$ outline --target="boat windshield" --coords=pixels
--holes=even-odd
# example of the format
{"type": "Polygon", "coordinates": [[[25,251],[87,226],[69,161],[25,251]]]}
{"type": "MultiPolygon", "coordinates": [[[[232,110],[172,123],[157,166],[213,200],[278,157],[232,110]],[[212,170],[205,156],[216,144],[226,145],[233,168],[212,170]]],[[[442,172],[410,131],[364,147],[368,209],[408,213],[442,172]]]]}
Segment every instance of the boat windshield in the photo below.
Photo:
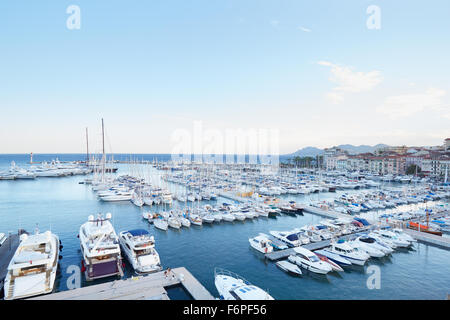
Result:
{"type": "Polygon", "coordinates": [[[308,257],[311,262],[318,262],[319,260],[319,258],[317,256],[313,255],[312,255],[308,257]]]}

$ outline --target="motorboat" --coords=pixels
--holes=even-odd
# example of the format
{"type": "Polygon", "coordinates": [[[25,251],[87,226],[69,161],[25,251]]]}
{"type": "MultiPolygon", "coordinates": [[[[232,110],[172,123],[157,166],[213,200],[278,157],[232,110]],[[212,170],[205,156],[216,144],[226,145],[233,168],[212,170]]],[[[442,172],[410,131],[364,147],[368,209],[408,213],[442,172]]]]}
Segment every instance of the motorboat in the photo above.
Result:
{"type": "Polygon", "coordinates": [[[316,250],[315,253],[326,257],[330,260],[343,267],[346,267],[352,265],[352,264],[348,259],[344,258],[337,254],[324,250],[316,250]]]}
{"type": "Polygon", "coordinates": [[[294,263],[306,269],[315,273],[322,274],[326,274],[332,271],[332,268],[330,264],[319,259],[317,255],[316,255],[311,251],[307,249],[301,247],[297,247],[293,249],[295,251],[295,255],[290,255],[288,258],[289,262],[294,263]]]}
{"type": "Polygon", "coordinates": [[[339,242],[332,243],[330,247],[324,250],[329,251],[335,253],[345,258],[354,264],[359,265],[364,265],[365,263],[370,257],[368,254],[361,252],[357,251],[347,243],[342,241],[337,241],[339,242]]]}
{"type": "Polygon", "coordinates": [[[269,233],[276,238],[286,243],[287,244],[291,247],[297,247],[302,244],[300,239],[299,238],[298,232],[294,231],[285,231],[287,232],[281,231],[270,231],[269,233]]]}
{"type": "Polygon", "coordinates": [[[236,220],[243,221],[246,219],[246,215],[239,211],[232,211],[231,214],[233,214],[236,220]]]}
{"type": "Polygon", "coordinates": [[[166,231],[168,230],[168,222],[161,216],[159,216],[153,219],[153,223],[155,227],[161,230],[166,231]]]}
{"type": "Polygon", "coordinates": [[[82,271],[84,268],[87,281],[117,275],[123,276],[122,264],[120,247],[118,237],[110,221],[112,216],[111,213],[107,213],[105,219],[101,214],[95,219],[93,215],[90,215],[87,222],[80,226],[79,235],[81,252],[83,257],[82,266],[82,271]]]}
{"type": "Polygon", "coordinates": [[[386,230],[381,230],[374,230],[374,234],[375,233],[381,236],[382,239],[386,239],[394,243],[397,247],[406,248],[412,245],[411,244],[409,241],[408,241],[401,239],[393,232],[386,230]]]}
{"type": "Polygon", "coordinates": [[[212,223],[216,220],[215,219],[213,215],[209,213],[205,214],[201,217],[201,218],[203,222],[211,224],[212,223]]]}
{"type": "Polygon", "coordinates": [[[365,244],[374,248],[380,251],[385,255],[390,254],[394,251],[392,248],[387,245],[379,243],[376,239],[369,236],[360,236],[354,240],[365,244]]]}
{"type": "Polygon", "coordinates": [[[416,242],[418,241],[403,231],[402,229],[398,228],[393,228],[392,231],[393,232],[401,239],[402,239],[411,243],[416,242]]]}
{"type": "Polygon", "coordinates": [[[253,238],[249,238],[249,242],[252,248],[262,253],[269,253],[273,251],[273,246],[271,245],[271,241],[266,237],[261,234],[253,238]]]}
{"type": "Polygon", "coordinates": [[[275,299],[265,291],[249,282],[236,274],[226,270],[218,268],[216,268],[214,273],[215,279],[215,285],[218,292],[221,300],[273,300],[275,299]]]}
{"type": "Polygon", "coordinates": [[[143,229],[134,229],[127,231],[123,231],[119,233],[119,239],[122,250],[135,271],[137,273],[149,273],[163,270],[162,268],[159,255],[155,249],[155,241],[153,236],[150,236],[149,232],[143,229]]]}
{"type": "Polygon", "coordinates": [[[371,257],[380,258],[386,255],[385,254],[384,252],[376,248],[367,242],[357,240],[356,238],[355,240],[349,241],[348,244],[357,251],[359,251],[363,252],[367,254],[371,257]]]}
{"type": "Polygon", "coordinates": [[[342,272],[344,271],[344,269],[330,259],[324,255],[320,254],[316,252],[314,252],[318,257],[321,260],[325,262],[330,264],[332,268],[333,271],[342,272]]]}
{"type": "Polygon", "coordinates": [[[38,232],[33,235],[22,234],[20,237],[20,242],[8,266],[4,287],[4,299],[9,300],[25,298],[50,293],[53,291],[59,259],[59,253],[61,246],[58,236],[48,231],[41,233],[38,232]]]}
{"type": "Polygon", "coordinates": [[[372,232],[368,234],[369,237],[375,239],[377,243],[378,244],[385,247],[385,248],[393,250],[397,248],[397,245],[392,241],[386,238],[381,237],[379,234],[372,232]]]}
{"type": "Polygon", "coordinates": [[[276,262],[276,264],[279,268],[288,273],[299,276],[302,275],[302,271],[301,270],[297,265],[286,260],[284,260],[276,262]]]}
{"type": "Polygon", "coordinates": [[[224,221],[232,222],[233,221],[236,219],[234,215],[228,212],[224,212],[223,214],[222,212],[222,217],[224,221]]]}

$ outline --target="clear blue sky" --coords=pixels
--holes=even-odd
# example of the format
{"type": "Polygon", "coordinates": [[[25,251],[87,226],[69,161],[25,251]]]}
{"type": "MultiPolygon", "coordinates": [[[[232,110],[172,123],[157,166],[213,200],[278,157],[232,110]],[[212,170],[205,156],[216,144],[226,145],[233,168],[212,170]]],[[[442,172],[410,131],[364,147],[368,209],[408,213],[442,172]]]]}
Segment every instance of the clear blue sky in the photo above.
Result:
{"type": "Polygon", "coordinates": [[[280,131],[280,153],[289,153],[308,145],[325,147],[343,143],[431,145],[441,144],[444,138],[450,137],[450,40],[450,2],[446,0],[417,1],[413,0],[344,1],[258,0],[200,0],[102,1],[98,0],[40,1],[0,1],[0,103],[2,123],[0,130],[0,153],[55,152],[84,152],[84,127],[89,127],[92,133],[92,144],[98,146],[100,117],[105,118],[110,147],[113,152],[135,153],[170,152],[172,131],[181,128],[192,130],[193,121],[200,120],[205,128],[274,128],[280,131]],[[66,29],[68,5],[78,5],[81,10],[81,30],[66,29]],[[368,30],[366,8],[376,4],[381,10],[381,30],[368,30]]]}

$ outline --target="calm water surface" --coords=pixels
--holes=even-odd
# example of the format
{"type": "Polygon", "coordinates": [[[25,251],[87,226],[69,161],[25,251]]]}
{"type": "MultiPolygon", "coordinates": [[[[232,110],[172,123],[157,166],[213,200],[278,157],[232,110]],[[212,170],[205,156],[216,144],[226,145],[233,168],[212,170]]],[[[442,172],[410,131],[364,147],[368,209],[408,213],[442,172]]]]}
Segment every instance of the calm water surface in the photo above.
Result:
{"type": "MultiPolygon", "coordinates": [[[[192,226],[190,229],[159,231],[142,219],[142,210],[129,203],[105,203],[98,201],[89,186],[77,183],[83,180],[84,176],[57,178],[40,178],[29,181],[0,181],[0,232],[16,232],[20,227],[32,233],[37,225],[41,231],[50,229],[59,236],[64,246],[60,263],[60,272],[56,285],[59,290],[67,290],[66,282],[69,276],[65,271],[69,265],[80,265],[81,257],[77,235],[81,224],[85,222],[90,214],[111,212],[113,216],[113,224],[117,232],[135,228],[144,228],[154,235],[163,266],[173,268],[183,266],[187,268],[214,296],[218,295],[214,285],[214,267],[226,268],[239,274],[267,291],[277,299],[445,299],[450,287],[450,251],[422,244],[416,244],[414,249],[397,252],[390,257],[371,261],[364,267],[354,267],[340,274],[333,274],[326,276],[318,276],[304,271],[302,278],[295,278],[286,274],[249,247],[248,238],[262,232],[267,233],[271,230],[289,229],[320,221],[322,218],[309,214],[294,217],[282,216],[275,219],[260,218],[250,221],[198,226],[192,226]],[[381,289],[368,290],[366,283],[369,276],[366,272],[369,265],[379,265],[381,272],[381,289]]],[[[336,194],[325,193],[318,195],[293,198],[302,201],[333,198],[336,194]]],[[[143,175],[149,175],[154,183],[161,183],[156,170],[142,169],[143,175]]],[[[0,170],[8,166],[11,160],[17,160],[17,156],[0,156],[0,170]]],[[[126,165],[119,165],[119,175],[129,171],[130,167],[126,165]]],[[[172,191],[180,190],[180,186],[167,185],[172,191]]],[[[131,270],[127,264],[126,277],[131,276],[131,270]]],[[[88,284],[83,281],[83,285],[97,284],[100,280],[88,284]]],[[[22,162],[28,161],[28,156],[23,156],[22,162]]],[[[231,202],[220,198],[219,201],[231,202]]],[[[154,207],[150,210],[159,210],[154,207]]]]}

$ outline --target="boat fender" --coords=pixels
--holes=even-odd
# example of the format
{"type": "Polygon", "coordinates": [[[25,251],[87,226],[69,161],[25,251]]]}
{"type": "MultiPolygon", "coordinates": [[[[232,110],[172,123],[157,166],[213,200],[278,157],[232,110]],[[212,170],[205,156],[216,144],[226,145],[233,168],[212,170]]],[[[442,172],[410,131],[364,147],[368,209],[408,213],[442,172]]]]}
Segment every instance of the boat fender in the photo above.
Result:
{"type": "Polygon", "coordinates": [[[59,260],[63,259],[63,256],[61,255],[59,255],[59,260]]]}
{"type": "Polygon", "coordinates": [[[86,270],[86,266],[85,268],[84,262],[85,261],[81,260],[81,264],[82,268],[81,266],[81,272],[85,272],[86,270]]]}

